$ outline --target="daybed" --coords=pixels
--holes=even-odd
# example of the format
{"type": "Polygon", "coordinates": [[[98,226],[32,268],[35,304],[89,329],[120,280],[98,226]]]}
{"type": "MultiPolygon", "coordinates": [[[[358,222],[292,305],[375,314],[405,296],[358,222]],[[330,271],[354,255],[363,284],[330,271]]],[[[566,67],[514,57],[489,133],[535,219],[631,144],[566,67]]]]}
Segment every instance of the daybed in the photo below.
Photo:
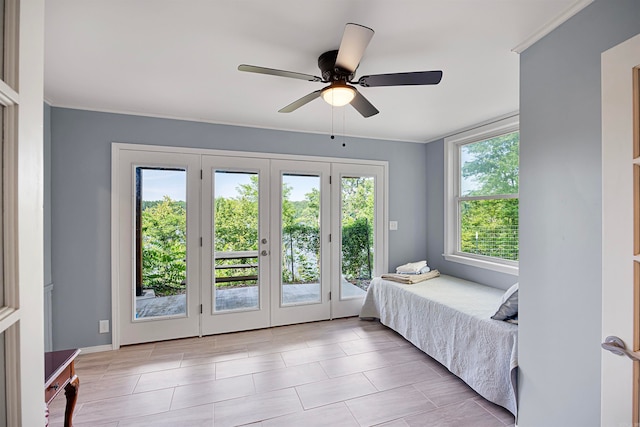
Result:
{"type": "Polygon", "coordinates": [[[501,302],[504,291],[453,277],[442,276],[418,283],[407,285],[377,278],[372,281],[367,292],[360,316],[364,319],[378,318],[385,325],[396,331],[416,346],[439,362],[464,381],[484,398],[506,408],[515,415],[517,411],[517,325],[504,321],[491,319],[501,302]]]}

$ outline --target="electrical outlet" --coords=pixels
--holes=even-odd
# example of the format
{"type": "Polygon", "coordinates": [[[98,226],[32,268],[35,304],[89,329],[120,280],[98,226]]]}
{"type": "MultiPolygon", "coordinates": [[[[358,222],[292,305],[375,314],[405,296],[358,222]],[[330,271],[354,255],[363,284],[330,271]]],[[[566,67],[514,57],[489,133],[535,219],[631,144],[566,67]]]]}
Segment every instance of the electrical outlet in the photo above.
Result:
{"type": "Polygon", "coordinates": [[[396,221],[389,221],[389,230],[393,231],[398,230],[398,222],[396,221]]]}
{"type": "Polygon", "coordinates": [[[108,333],[109,331],[109,320],[100,320],[99,323],[99,333],[108,333]]]}

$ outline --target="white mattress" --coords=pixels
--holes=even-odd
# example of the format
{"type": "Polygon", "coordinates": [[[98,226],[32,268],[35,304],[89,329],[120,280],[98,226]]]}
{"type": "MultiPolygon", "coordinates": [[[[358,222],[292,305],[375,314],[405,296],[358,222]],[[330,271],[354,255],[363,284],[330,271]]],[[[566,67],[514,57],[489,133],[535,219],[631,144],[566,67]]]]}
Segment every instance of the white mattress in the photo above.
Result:
{"type": "Polygon", "coordinates": [[[360,314],[360,318],[377,318],[385,325],[396,331],[420,349],[445,366],[486,399],[506,408],[516,416],[517,410],[517,325],[491,319],[499,305],[503,290],[448,276],[442,276],[415,284],[407,285],[376,278],[371,282],[360,314]]]}

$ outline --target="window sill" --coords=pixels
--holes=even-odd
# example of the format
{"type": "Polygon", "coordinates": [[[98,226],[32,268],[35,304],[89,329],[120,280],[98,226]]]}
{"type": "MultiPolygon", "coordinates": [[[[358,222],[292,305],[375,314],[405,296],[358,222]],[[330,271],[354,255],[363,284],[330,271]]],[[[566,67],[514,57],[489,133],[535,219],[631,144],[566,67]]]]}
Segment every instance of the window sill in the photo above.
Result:
{"type": "Polygon", "coordinates": [[[447,261],[459,263],[476,267],[495,271],[516,276],[519,276],[519,267],[516,265],[509,265],[497,262],[456,254],[443,254],[443,256],[447,261]]]}

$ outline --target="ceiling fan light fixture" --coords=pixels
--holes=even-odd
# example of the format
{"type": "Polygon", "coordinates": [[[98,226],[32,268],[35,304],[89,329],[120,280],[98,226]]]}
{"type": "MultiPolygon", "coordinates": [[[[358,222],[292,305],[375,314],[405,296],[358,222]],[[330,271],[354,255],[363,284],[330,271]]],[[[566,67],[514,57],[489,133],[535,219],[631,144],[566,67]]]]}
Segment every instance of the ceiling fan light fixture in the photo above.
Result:
{"type": "Polygon", "coordinates": [[[333,84],[327,88],[322,91],[321,95],[324,100],[330,105],[338,107],[346,105],[350,103],[354,98],[356,94],[356,90],[348,85],[343,85],[333,84]]]}

